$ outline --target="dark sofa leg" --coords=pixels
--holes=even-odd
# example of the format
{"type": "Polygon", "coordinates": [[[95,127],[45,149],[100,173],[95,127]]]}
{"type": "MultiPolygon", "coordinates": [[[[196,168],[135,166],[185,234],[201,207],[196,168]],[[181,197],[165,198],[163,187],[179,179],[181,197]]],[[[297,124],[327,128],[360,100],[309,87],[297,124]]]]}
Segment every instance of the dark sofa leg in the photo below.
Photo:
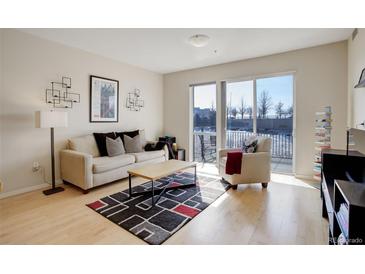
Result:
{"type": "Polygon", "coordinates": [[[83,190],[83,194],[88,194],[89,192],[89,190],[83,190]]]}
{"type": "Polygon", "coordinates": [[[265,188],[267,188],[268,187],[268,183],[262,183],[262,187],[265,188]]]}
{"type": "Polygon", "coordinates": [[[237,190],[238,186],[239,185],[232,185],[232,189],[237,190]]]}

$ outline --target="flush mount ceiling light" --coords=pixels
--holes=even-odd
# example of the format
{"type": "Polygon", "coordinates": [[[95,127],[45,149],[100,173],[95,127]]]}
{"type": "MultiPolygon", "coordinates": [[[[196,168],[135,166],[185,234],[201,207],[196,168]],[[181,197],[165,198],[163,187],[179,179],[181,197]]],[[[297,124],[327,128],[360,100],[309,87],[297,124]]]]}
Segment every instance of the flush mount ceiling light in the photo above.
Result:
{"type": "Polygon", "coordinates": [[[188,41],[190,42],[189,43],[195,47],[202,47],[206,46],[210,38],[209,37],[209,36],[202,34],[198,34],[191,36],[188,41]]]}

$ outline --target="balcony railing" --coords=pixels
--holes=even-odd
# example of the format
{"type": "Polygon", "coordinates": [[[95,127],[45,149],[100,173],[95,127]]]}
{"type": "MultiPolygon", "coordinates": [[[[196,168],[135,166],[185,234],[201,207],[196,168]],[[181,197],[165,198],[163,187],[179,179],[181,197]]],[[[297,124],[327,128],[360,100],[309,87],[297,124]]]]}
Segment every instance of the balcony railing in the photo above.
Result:
{"type": "MultiPolygon", "coordinates": [[[[216,132],[194,132],[194,160],[201,162],[210,162],[212,163],[216,161],[216,132]]],[[[293,155],[293,136],[288,133],[271,133],[267,134],[262,133],[258,133],[255,135],[260,136],[267,137],[272,139],[272,147],[271,152],[273,158],[292,159],[293,155]]],[[[226,131],[226,147],[231,148],[241,148],[243,144],[244,140],[245,140],[254,134],[252,132],[242,131],[232,131],[228,130],[230,131],[226,131]]]]}
{"type": "Polygon", "coordinates": [[[194,136],[193,140],[194,144],[194,161],[202,162],[204,163],[209,162],[207,163],[212,163],[216,161],[216,133],[214,132],[194,132],[194,136]]]}

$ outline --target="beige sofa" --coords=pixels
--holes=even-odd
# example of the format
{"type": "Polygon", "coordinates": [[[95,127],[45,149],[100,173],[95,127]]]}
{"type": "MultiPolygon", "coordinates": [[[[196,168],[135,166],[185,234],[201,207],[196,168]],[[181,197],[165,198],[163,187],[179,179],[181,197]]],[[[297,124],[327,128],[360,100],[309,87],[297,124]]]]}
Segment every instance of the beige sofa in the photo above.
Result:
{"type": "MultiPolygon", "coordinates": [[[[163,150],[153,151],[145,151],[137,153],[128,153],[112,157],[100,157],[95,139],[93,135],[87,135],[81,137],[73,138],[68,141],[68,148],[60,151],[60,168],[61,178],[66,184],[69,183],[79,187],[84,190],[85,194],[91,188],[128,177],[127,170],[150,163],[157,163],[167,161],[169,156],[167,146],[165,146],[163,150]]],[[[148,142],[142,141],[143,149],[148,142]]],[[[141,136],[142,140],[145,138],[141,136]]]]}
{"type": "Polygon", "coordinates": [[[227,152],[238,149],[225,149],[219,150],[219,173],[222,178],[228,182],[233,186],[233,189],[236,189],[238,184],[242,184],[261,183],[265,189],[270,181],[271,169],[271,139],[259,137],[258,140],[257,151],[254,153],[244,153],[242,160],[241,174],[236,174],[230,175],[225,173],[225,169],[227,160],[227,152]]]}

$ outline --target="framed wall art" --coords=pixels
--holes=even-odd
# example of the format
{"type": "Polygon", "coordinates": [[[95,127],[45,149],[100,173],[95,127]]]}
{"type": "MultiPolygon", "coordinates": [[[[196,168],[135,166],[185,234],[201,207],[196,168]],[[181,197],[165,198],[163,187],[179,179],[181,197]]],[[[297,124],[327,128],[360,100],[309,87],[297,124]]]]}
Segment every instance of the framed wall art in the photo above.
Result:
{"type": "Polygon", "coordinates": [[[111,79],[91,75],[90,78],[90,122],[118,122],[119,114],[119,81],[111,79]]]}

